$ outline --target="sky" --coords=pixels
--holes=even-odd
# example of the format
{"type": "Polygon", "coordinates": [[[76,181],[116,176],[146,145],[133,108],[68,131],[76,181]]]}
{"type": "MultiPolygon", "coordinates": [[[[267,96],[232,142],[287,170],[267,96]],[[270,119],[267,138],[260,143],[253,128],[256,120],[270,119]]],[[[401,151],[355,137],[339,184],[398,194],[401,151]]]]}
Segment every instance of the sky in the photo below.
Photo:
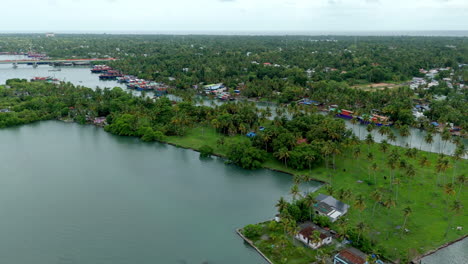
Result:
{"type": "Polygon", "coordinates": [[[274,32],[315,31],[320,32],[399,31],[450,30],[468,30],[468,0],[163,0],[1,0],[0,32],[136,32],[274,32]]]}

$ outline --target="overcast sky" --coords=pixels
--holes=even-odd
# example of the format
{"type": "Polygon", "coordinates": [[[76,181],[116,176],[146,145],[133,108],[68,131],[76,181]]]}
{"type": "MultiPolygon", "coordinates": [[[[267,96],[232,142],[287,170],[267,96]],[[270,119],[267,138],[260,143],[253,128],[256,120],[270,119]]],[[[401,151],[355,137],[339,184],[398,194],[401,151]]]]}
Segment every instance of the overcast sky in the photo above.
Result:
{"type": "Polygon", "coordinates": [[[323,31],[391,31],[414,30],[468,30],[468,0],[1,0],[0,32],[38,32],[49,31],[62,32],[66,31],[97,32],[125,32],[204,31],[323,31]]]}

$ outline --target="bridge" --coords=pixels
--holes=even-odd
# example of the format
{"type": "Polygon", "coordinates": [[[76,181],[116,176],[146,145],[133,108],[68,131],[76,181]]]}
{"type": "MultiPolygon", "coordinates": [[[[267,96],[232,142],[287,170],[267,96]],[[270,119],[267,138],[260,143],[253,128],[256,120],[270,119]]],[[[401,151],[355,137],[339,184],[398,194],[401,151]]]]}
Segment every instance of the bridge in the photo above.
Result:
{"type": "Polygon", "coordinates": [[[22,64],[34,65],[43,64],[66,64],[70,63],[74,65],[81,65],[88,64],[92,62],[100,62],[113,61],[118,59],[112,58],[93,58],[91,59],[67,59],[47,60],[48,59],[42,60],[33,59],[15,60],[0,60],[0,64],[11,64],[15,65],[22,64]]]}

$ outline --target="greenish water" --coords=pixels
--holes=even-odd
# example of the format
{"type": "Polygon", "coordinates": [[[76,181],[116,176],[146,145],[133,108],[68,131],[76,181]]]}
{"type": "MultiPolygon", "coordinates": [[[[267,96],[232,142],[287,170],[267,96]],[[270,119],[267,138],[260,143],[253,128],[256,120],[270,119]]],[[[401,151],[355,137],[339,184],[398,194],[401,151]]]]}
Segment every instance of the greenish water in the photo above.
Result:
{"type": "Polygon", "coordinates": [[[468,263],[468,240],[466,237],[465,239],[440,250],[426,257],[421,260],[421,264],[464,264],[468,263]]]}
{"type": "Polygon", "coordinates": [[[73,263],[126,264],[183,263],[193,264],[210,263],[232,264],[245,263],[264,263],[260,256],[245,244],[235,233],[235,228],[272,218],[276,210],[274,205],[280,196],[286,196],[292,183],[289,175],[266,170],[247,171],[224,163],[221,159],[200,159],[197,152],[158,143],[144,143],[134,138],[114,136],[97,127],[51,121],[46,121],[23,126],[0,130],[0,166],[1,170],[0,183],[0,263],[68,264],[73,263]]]}

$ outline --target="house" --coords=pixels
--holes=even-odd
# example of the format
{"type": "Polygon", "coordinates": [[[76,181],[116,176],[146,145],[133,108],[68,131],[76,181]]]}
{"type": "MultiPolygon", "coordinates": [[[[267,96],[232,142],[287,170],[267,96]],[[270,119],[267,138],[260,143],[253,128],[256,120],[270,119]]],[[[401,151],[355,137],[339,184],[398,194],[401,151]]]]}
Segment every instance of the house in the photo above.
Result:
{"type": "Polygon", "coordinates": [[[337,254],[334,256],[333,260],[333,264],[369,264],[366,260],[367,257],[366,254],[355,248],[348,248],[343,250],[342,250],[337,254]]]}
{"type": "Polygon", "coordinates": [[[303,227],[295,237],[297,239],[306,245],[312,248],[312,249],[316,249],[324,245],[328,245],[332,243],[332,236],[330,232],[325,230],[314,224],[310,223],[306,223],[303,227]],[[314,236],[315,236],[314,231],[318,235],[317,240],[316,242],[314,236]]]}
{"type": "Polygon", "coordinates": [[[333,222],[334,222],[341,216],[347,213],[348,210],[350,206],[340,201],[335,199],[334,197],[325,195],[323,194],[319,194],[316,199],[318,201],[314,206],[316,214],[326,216],[333,222]]]}
{"type": "Polygon", "coordinates": [[[47,33],[44,35],[47,37],[55,37],[55,34],[51,32],[47,33]]]}

